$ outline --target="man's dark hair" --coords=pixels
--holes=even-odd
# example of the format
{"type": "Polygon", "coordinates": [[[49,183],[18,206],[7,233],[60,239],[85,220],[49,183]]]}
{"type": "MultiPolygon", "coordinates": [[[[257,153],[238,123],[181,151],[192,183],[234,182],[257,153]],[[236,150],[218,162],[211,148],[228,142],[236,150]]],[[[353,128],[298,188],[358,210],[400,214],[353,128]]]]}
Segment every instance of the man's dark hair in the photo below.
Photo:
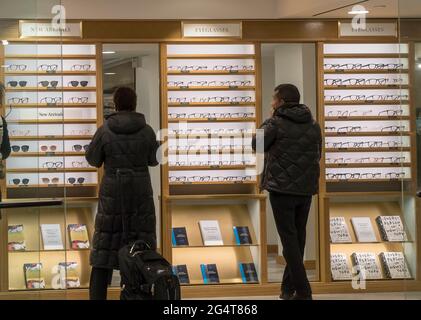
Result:
{"type": "Polygon", "coordinates": [[[299,103],[300,101],[300,95],[299,91],[295,85],[291,84],[279,84],[275,89],[276,94],[279,100],[281,100],[281,99],[285,101],[285,103],[299,103]]]}
{"type": "Polygon", "coordinates": [[[137,100],[137,96],[134,90],[128,87],[120,87],[115,90],[113,97],[113,101],[115,106],[116,111],[132,111],[136,110],[137,100]]]}

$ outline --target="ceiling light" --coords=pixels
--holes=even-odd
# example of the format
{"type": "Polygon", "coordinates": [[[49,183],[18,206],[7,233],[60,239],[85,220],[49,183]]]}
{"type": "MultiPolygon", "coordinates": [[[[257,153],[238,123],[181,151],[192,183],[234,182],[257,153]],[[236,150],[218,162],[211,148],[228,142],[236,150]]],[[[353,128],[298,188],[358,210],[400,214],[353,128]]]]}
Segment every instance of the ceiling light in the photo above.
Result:
{"type": "Polygon", "coordinates": [[[420,70],[421,68],[421,63],[420,63],[417,65],[420,70]]]}
{"type": "Polygon", "coordinates": [[[108,72],[104,73],[104,75],[116,75],[116,73],[114,72],[108,72]]]}
{"type": "Polygon", "coordinates": [[[114,54],[117,52],[113,51],[104,51],[101,53],[106,54],[114,54]]]}
{"type": "Polygon", "coordinates": [[[348,14],[351,15],[367,14],[370,12],[367,10],[351,10],[353,11],[349,11],[348,14]]]}
{"type": "Polygon", "coordinates": [[[9,44],[8,40],[1,40],[2,44],[3,46],[4,44],[4,46],[9,44]]]}

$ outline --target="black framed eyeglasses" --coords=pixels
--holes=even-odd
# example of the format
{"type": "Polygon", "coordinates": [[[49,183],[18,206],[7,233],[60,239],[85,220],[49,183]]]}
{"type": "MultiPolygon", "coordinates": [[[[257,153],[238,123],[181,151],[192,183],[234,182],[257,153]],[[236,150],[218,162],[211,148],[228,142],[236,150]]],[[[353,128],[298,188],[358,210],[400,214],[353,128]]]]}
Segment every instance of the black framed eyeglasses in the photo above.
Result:
{"type": "Polygon", "coordinates": [[[23,146],[16,145],[12,145],[11,148],[13,152],[20,152],[18,151],[22,150],[22,152],[28,152],[29,150],[29,145],[21,145],[23,146]]]}
{"type": "Polygon", "coordinates": [[[68,86],[74,87],[78,87],[80,85],[81,87],[85,87],[87,86],[89,82],[87,81],[80,81],[72,80],[74,81],[69,81],[68,86]]]}
{"type": "Polygon", "coordinates": [[[19,84],[19,87],[26,87],[27,83],[27,81],[11,81],[7,82],[7,85],[11,87],[17,87],[19,84]]]}
{"type": "Polygon", "coordinates": [[[40,81],[38,84],[43,87],[47,88],[48,87],[56,88],[57,87],[59,82],[55,80],[51,81],[46,81],[46,80],[44,81],[40,81]]]}

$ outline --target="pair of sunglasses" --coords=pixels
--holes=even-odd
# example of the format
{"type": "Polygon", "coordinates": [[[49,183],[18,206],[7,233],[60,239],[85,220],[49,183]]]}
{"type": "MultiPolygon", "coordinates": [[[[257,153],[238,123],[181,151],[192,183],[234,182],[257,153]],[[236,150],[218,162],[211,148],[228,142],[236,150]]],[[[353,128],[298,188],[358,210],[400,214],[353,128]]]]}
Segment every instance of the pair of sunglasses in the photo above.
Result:
{"type": "Polygon", "coordinates": [[[19,145],[15,145],[11,146],[12,151],[15,152],[20,152],[18,151],[22,150],[22,152],[28,152],[29,150],[29,146],[27,145],[17,146],[19,145]]]}
{"type": "Polygon", "coordinates": [[[58,184],[59,180],[59,178],[57,177],[52,178],[52,179],[45,177],[46,178],[42,178],[42,182],[45,184],[58,184]]]}
{"type": "Polygon", "coordinates": [[[22,179],[22,180],[18,178],[16,178],[12,180],[13,184],[18,185],[22,182],[23,185],[28,185],[29,183],[29,179],[27,178],[22,179]]]}
{"type": "Polygon", "coordinates": [[[10,87],[17,87],[19,85],[21,87],[26,87],[27,83],[27,81],[9,81],[8,84],[10,87]]]}
{"type": "Polygon", "coordinates": [[[88,85],[88,81],[70,81],[68,84],[68,86],[77,87],[79,86],[80,83],[80,86],[85,87],[88,85]]]}
{"type": "Polygon", "coordinates": [[[40,146],[41,151],[46,152],[49,150],[53,152],[57,150],[57,146],[53,145],[49,146],[43,145],[44,146],[40,146]]]}
{"type": "Polygon", "coordinates": [[[43,87],[47,88],[48,87],[56,88],[57,87],[59,82],[55,80],[53,81],[40,81],[39,84],[43,87]]]}
{"type": "Polygon", "coordinates": [[[77,178],[77,179],[72,177],[70,178],[68,178],[68,182],[73,185],[74,184],[76,183],[76,180],[78,184],[83,184],[85,180],[85,178],[81,177],[77,178]]]}
{"type": "Polygon", "coordinates": [[[84,146],[77,144],[73,146],[74,151],[78,152],[82,151],[82,148],[85,152],[86,150],[87,152],[89,145],[82,145],[84,146]]]}

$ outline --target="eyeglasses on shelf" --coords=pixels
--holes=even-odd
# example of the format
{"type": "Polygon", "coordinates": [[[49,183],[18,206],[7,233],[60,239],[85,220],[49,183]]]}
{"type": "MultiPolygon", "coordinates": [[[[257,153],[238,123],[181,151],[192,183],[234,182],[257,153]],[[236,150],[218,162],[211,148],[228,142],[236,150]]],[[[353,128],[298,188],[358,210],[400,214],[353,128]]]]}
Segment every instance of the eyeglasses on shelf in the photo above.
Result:
{"type": "Polygon", "coordinates": [[[212,118],[250,118],[255,116],[256,115],[252,112],[238,112],[234,113],[194,113],[190,114],[182,113],[169,113],[169,118],[173,119],[184,118],[192,118],[196,119],[205,118],[205,119],[212,118]]]}
{"type": "Polygon", "coordinates": [[[212,135],[227,135],[231,134],[235,135],[240,134],[247,134],[252,133],[253,129],[219,129],[215,130],[205,129],[190,129],[184,130],[174,129],[169,132],[170,134],[181,135],[192,135],[196,134],[203,135],[201,134],[212,135]]]}
{"type": "Polygon", "coordinates": [[[21,145],[23,146],[16,145],[12,145],[11,148],[13,152],[20,152],[18,151],[22,150],[22,152],[28,152],[29,150],[29,145],[21,145]]]}
{"type": "Polygon", "coordinates": [[[390,126],[382,127],[381,130],[383,132],[398,132],[405,131],[406,127],[407,126],[399,126],[394,125],[390,126]]]}
{"type": "Polygon", "coordinates": [[[80,136],[91,135],[91,130],[89,129],[75,129],[70,131],[70,135],[75,136],[80,136]]]}
{"type": "Polygon", "coordinates": [[[78,184],[83,184],[85,182],[85,178],[81,177],[77,178],[73,177],[69,177],[67,180],[69,183],[73,185],[77,183],[78,184]]]}
{"type": "Polygon", "coordinates": [[[19,87],[26,87],[27,85],[27,81],[11,81],[7,82],[8,83],[6,84],[10,87],[14,88],[18,86],[19,84],[19,87]]]}
{"type": "Polygon", "coordinates": [[[38,65],[38,70],[43,71],[50,72],[57,71],[58,69],[58,65],[56,64],[43,64],[39,66],[38,65]]]}
{"type": "Polygon", "coordinates": [[[48,145],[42,145],[41,147],[40,145],[40,150],[43,152],[52,151],[50,152],[55,152],[57,150],[57,146],[56,145],[52,145],[46,146],[48,145]]]}
{"type": "Polygon", "coordinates": [[[179,161],[175,162],[170,162],[170,166],[238,166],[247,165],[251,165],[254,163],[251,161],[179,161]]]}
{"type": "Polygon", "coordinates": [[[170,81],[168,82],[168,86],[173,87],[210,87],[221,86],[226,87],[224,86],[232,87],[251,86],[252,82],[252,81],[249,80],[245,81],[234,80],[236,81],[191,81],[187,82],[179,81],[170,81]]]}
{"type": "Polygon", "coordinates": [[[57,161],[55,162],[47,162],[43,163],[42,167],[44,168],[51,169],[55,169],[62,168],[63,166],[63,162],[61,161],[57,161]]]}
{"type": "Polygon", "coordinates": [[[373,148],[386,147],[393,148],[402,147],[403,143],[399,141],[366,141],[368,142],[362,141],[357,141],[355,142],[326,142],[326,147],[329,148],[373,148]]]}
{"type": "Polygon", "coordinates": [[[9,64],[11,65],[7,65],[6,70],[7,71],[26,71],[26,70],[28,66],[24,64],[9,64]]]}
{"type": "Polygon", "coordinates": [[[82,151],[82,149],[85,151],[87,151],[89,146],[88,144],[81,146],[83,145],[77,144],[75,145],[73,145],[72,148],[74,151],[78,152],[82,151]]]}
{"type": "Polygon", "coordinates": [[[7,100],[9,104],[24,104],[29,103],[29,98],[27,97],[22,98],[16,97],[12,97],[14,98],[10,98],[7,100]]]}
{"type": "Polygon", "coordinates": [[[44,184],[58,184],[60,180],[58,177],[51,178],[51,179],[47,177],[44,177],[41,179],[44,184]]]}
{"type": "Polygon", "coordinates": [[[87,87],[87,86],[89,82],[87,81],[80,81],[72,80],[74,81],[69,81],[68,84],[69,87],[78,87],[80,85],[82,87],[87,87]]]}
{"type": "Polygon", "coordinates": [[[22,183],[24,185],[28,185],[30,181],[28,178],[18,179],[20,178],[15,178],[10,181],[15,185],[18,185],[22,183]]]}
{"type": "Polygon", "coordinates": [[[88,71],[93,67],[89,64],[75,64],[70,67],[71,71],[88,71]]]}
{"type": "Polygon", "coordinates": [[[31,130],[14,129],[13,129],[9,131],[12,136],[29,136],[31,132],[31,130]]]}
{"type": "Polygon", "coordinates": [[[213,176],[215,177],[207,176],[170,176],[169,179],[170,182],[235,182],[250,181],[252,180],[252,176],[213,176]]]}
{"type": "Polygon", "coordinates": [[[62,101],[62,97],[43,97],[42,99],[41,97],[40,103],[55,104],[61,103],[62,101]]]}
{"type": "Polygon", "coordinates": [[[208,67],[204,65],[194,65],[192,66],[186,65],[182,66],[168,66],[168,71],[179,71],[183,72],[188,71],[203,71],[208,70],[208,67]]]}
{"type": "Polygon", "coordinates": [[[358,63],[334,64],[333,64],[328,63],[324,64],[324,69],[329,70],[358,70],[365,69],[374,70],[383,69],[394,70],[401,69],[405,66],[401,63],[374,63],[364,64],[358,63]]]}
{"type": "Polygon", "coordinates": [[[41,81],[37,83],[39,84],[39,86],[47,88],[48,87],[56,88],[57,87],[59,82],[57,81],[41,81]]]}
{"type": "Polygon", "coordinates": [[[215,71],[252,71],[254,70],[254,66],[252,65],[217,65],[213,67],[214,72],[215,71]]]}
{"type": "Polygon", "coordinates": [[[88,167],[87,163],[83,161],[73,161],[72,163],[72,167],[75,168],[84,168],[88,167]]]}
{"type": "Polygon", "coordinates": [[[337,158],[326,158],[326,163],[331,164],[337,164],[354,163],[358,164],[369,163],[401,163],[405,162],[406,158],[407,157],[374,157],[352,158],[347,158],[339,157],[337,158]]]}
{"type": "Polygon", "coordinates": [[[249,96],[234,97],[224,96],[216,96],[214,97],[209,97],[195,98],[197,97],[189,98],[185,97],[179,98],[169,97],[168,100],[171,103],[193,103],[197,102],[204,103],[221,103],[223,102],[230,103],[251,102],[253,97],[249,96]]]}
{"type": "Polygon", "coordinates": [[[339,128],[332,126],[326,126],[325,129],[326,132],[330,132],[345,133],[361,132],[363,127],[361,126],[351,126],[337,127],[339,128]]]}
{"type": "Polygon", "coordinates": [[[70,97],[68,100],[69,103],[81,104],[88,103],[89,101],[89,97],[70,97]]]}
{"type": "Polygon", "coordinates": [[[400,84],[404,81],[403,80],[402,78],[372,78],[368,79],[360,78],[353,78],[345,79],[336,78],[332,79],[324,79],[324,84],[328,86],[355,85],[381,85],[400,84]]]}

